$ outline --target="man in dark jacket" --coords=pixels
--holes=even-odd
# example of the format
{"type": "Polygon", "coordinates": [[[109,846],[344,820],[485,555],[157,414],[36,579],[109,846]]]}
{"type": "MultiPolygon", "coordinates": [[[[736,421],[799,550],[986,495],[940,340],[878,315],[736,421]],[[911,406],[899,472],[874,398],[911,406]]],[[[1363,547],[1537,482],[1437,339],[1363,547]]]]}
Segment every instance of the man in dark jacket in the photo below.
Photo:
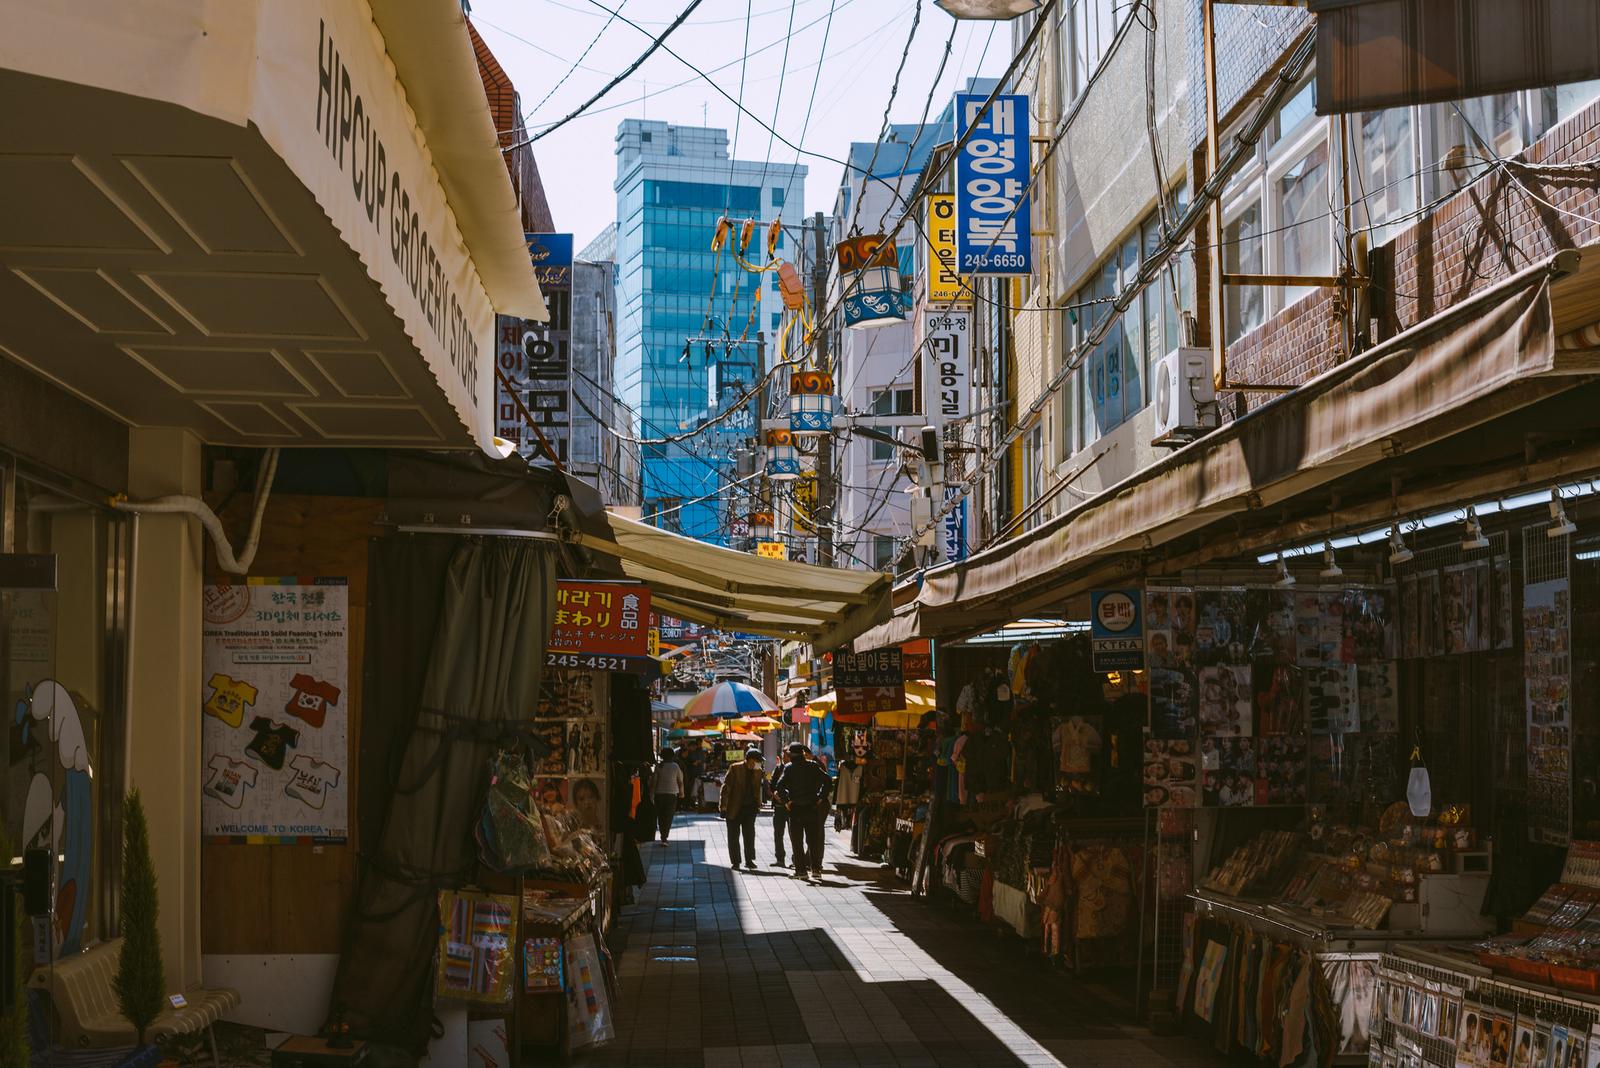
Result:
{"type": "Polygon", "coordinates": [[[774,805],[773,815],[775,866],[786,867],[786,846],[789,815],[779,796],[780,784],[787,768],[787,754],[780,753],[777,758],[775,767],[768,782],[768,794],[774,805]]]}
{"type": "Polygon", "coordinates": [[[790,745],[790,761],[777,788],[778,800],[788,810],[790,841],[793,851],[797,878],[821,877],[822,871],[825,800],[831,788],[831,779],[819,764],[810,758],[806,747],[799,743],[790,745]]]}

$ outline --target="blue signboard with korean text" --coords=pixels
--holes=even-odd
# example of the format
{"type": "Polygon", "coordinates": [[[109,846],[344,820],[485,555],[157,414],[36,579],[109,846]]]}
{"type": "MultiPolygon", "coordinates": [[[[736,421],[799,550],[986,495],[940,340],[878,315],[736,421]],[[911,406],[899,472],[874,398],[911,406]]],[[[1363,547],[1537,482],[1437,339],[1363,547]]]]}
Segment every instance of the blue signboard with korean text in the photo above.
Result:
{"type": "Polygon", "coordinates": [[[946,504],[954,497],[960,498],[953,508],[945,514],[941,521],[941,535],[945,562],[955,562],[965,560],[968,555],[968,540],[967,536],[968,506],[964,491],[957,487],[947,486],[944,491],[946,504]]]}
{"type": "Polygon", "coordinates": [[[1137,589],[1091,591],[1091,632],[1092,666],[1094,671],[1142,670],[1145,665],[1143,611],[1143,594],[1137,589]]]}
{"type": "Polygon", "coordinates": [[[1024,94],[998,95],[985,110],[986,95],[956,93],[955,106],[959,133],[972,132],[956,159],[957,269],[962,274],[1011,276],[1031,274],[1033,267],[1029,181],[1030,155],[1028,95],[1024,94]]]}

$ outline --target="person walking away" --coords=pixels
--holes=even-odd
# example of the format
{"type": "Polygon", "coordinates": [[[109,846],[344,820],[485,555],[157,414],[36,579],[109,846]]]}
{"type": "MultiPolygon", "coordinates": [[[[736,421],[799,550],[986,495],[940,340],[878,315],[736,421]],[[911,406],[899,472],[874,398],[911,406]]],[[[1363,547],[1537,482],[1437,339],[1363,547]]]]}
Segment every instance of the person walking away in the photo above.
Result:
{"type": "Polygon", "coordinates": [[[756,823],[762,799],[765,778],[760,748],[752,747],[746,750],[744,762],[729,768],[723,784],[719,805],[727,825],[728,846],[732,869],[740,868],[741,849],[740,842],[742,836],[744,861],[747,870],[756,870],[755,843],[756,823]]]}
{"type": "Polygon", "coordinates": [[[786,848],[789,813],[779,794],[780,785],[788,766],[788,753],[781,753],[777,759],[776,765],[767,784],[767,791],[773,803],[774,809],[773,815],[775,866],[782,867],[788,866],[786,859],[786,848]]]}
{"type": "Polygon", "coordinates": [[[686,782],[682,765],[677,760],[674,752],[670,747],[661,751],[661,761],[656,767],[653,778],[653,791],[659,841],[663,844],[667,841],[678,805],[684,795],[686,782]]]}
{"type": "Polygon", "coordinates": [[[833,784],[820,765],[809,757],[807,748],[798,742],[790,745],[790,762],[778,787],[778,794],[788,812],[790,841],[794,856],[796,878],[821,877],[823,824],[825,817],[825,799],[833,784]]]}

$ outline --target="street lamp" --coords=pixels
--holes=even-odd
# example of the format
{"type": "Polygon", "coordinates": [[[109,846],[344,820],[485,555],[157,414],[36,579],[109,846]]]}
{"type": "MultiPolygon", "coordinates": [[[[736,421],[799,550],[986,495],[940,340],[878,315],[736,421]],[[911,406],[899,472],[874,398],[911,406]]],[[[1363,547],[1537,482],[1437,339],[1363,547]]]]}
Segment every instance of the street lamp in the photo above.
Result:
{"type": "Polygon", "coordinates": [[[936,5],[956,19],[971,20],[1008,20],[1035,10],[1040,6],[1039,0],[935,0],[936,5]]]}

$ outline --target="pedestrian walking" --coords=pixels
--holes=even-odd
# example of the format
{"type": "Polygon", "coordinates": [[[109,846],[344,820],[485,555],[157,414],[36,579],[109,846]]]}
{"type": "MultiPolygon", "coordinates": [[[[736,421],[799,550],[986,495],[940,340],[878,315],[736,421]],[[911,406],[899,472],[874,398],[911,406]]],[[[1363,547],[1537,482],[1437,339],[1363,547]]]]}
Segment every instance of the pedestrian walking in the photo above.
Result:
{"type": "Polygon", "coordinates": [[[741,836],[746,870],[756,870],[755,845],[756,824],[765,784],[761,749],[754,747],[746,749],[744,762],[730,768],[724,780],[719,805],[727,824],[728,846],[732,868],[738,869],[741,862],[741,836]]]}
{"type": "Polygon", "coordinates": [[[833,784],[819,763],[810,758],[808,749],[800,743],[790,745],[790,761],[778,786],[777,793],[788,813],[790,839],[797,878],[822,877],[824,819],[826,815],[826,799],[833,784]]]}
{"type": "Polygon", "coordinates": [[[788,866],[786,859],[789,813],[778,793],[781,781],[788,766],[788,753],[780,753],[768,783],[768,794],[774,805],[773,822],[774,834],[775,866],[782,867],[788,866]]]}
{"type": "Polygon", "coordinates": [[[661,753],[661,761],[654,771],[652,787],[660,843],[664,844],[668,839],[678,805],[684,796],[686,783],[683,769],[672,748],[664,748],[661,753]]]}

